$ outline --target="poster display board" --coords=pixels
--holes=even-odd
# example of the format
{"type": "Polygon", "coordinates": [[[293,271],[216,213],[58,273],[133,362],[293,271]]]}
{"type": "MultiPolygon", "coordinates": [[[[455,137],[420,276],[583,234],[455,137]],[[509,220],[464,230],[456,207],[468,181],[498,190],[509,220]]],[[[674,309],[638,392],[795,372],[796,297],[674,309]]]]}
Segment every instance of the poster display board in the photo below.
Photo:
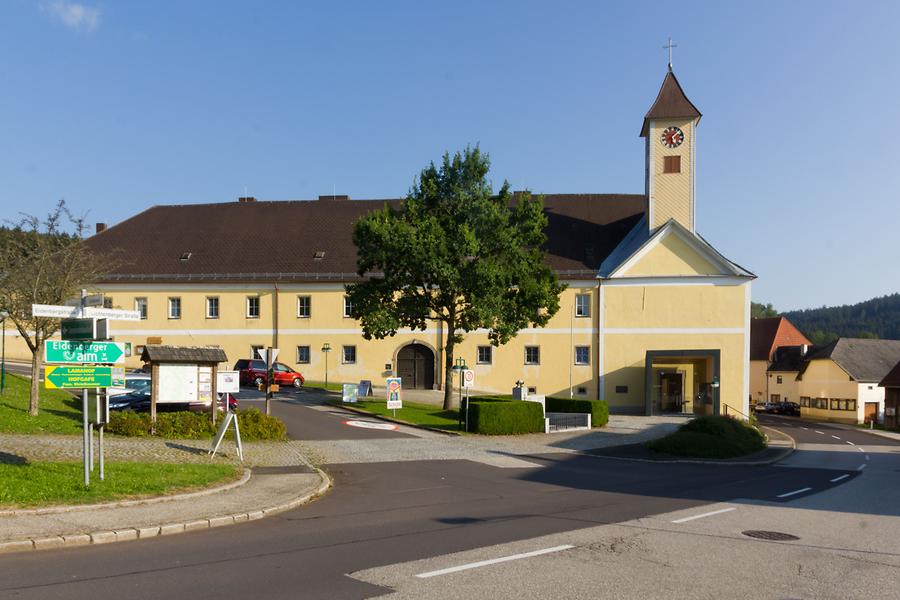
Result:
{"type": "Polygon", "coordinates": [[[348,384],[344,383],[342,387],[342,403],[356,403],[358,399],[359,386],[352,384],[348,384]]]}
{"type": "Polygon", "coordinates": [[[198,366],[193,364],[159,364],[159,388],[157,403],[185,403],[198,401],[198,366]]]}
{"type": "Polygon", "coordinates": [[[402,385],[401,378],[395,377],[395,378],[386,378],[387,396],[387,409],[402,409],[402,398],[401,394],[402,390],[402,385]]]}
{"type": "Polygon", "coordinates": [[[361,380],[358,386],[358,396],[364,398],[372,395],[372,384],[371,380],[361,380]]]}
{"type": "Polygon", "coordinates": [[[218,393],[240,393],[239,372],[237,371],[217,371],[217,384],[216,388],[218,393]]]}

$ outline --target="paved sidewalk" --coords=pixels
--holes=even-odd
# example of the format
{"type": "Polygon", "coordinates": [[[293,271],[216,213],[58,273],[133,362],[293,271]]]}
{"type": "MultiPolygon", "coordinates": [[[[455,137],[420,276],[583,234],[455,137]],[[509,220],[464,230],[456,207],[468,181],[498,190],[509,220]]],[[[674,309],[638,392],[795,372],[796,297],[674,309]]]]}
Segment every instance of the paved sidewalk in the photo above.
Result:
{"type": "MultiPolygon", "coordinates": [[[[249,467],[240,481],[209,490],[144,500],[114,502],[97,505],[67,506],[26,510],[0,510],[0,553],[133,540],[227,525],[252,520],[294,508],[324,493],[332,485],[329,477],[308,461],[297,442],[279,443],[254,442],[244,444],[245,466],[249,467]]],[[[108,461],[209,462],[207,441],[111,438],[107,440],[105,455],[108,461]]],[[[0,435],[0,445],[6,456],[37,460],[81,460],[81,438],[73,436],[0,435]]],[[[233,444],[224,444],[226,454],[217,456],[214,461],[238,464],[233,444]]]]}

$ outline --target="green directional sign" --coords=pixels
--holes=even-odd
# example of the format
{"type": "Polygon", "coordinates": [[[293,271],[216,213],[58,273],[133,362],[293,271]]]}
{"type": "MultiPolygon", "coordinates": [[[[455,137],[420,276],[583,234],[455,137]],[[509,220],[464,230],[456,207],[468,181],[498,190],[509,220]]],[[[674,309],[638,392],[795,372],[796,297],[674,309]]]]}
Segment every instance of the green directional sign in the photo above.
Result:
{"type": "Polygon", "coordinates": [[[99,342],[63,340],[45,340],[44,363],[64,363],[73,364],[96,363],[116,364],[124,362],[125,354],[125,343],[109,342],[99,342]]]}
{"type": "Polygon", "coordinates": [[[125,383],[124,369],[120,367],[100,366],[47,366],[45,370],[45,387],[49,389],[80,388],[91,388],[124,387],[125,383]]]}

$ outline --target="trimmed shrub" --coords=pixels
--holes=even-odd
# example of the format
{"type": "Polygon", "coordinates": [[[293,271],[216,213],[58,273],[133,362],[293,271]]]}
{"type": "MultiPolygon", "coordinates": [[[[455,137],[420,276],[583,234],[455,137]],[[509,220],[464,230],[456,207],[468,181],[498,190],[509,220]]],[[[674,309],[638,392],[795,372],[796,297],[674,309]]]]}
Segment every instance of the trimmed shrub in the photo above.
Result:
{"type": "Polygon", "coordinates": [[[469,410],[469,423],[470,431],[481,434],[490,435],[507,435],[540,432],[544,432],[544,421],[541,407],[538,403],[525,401],[516,401],[497,398],[471,398],[471,404],[469,410]]]}
{"type": "Polygon", "coordinates": [[[728,458],[741,456],[762,450],[766,447],[765,438],[759,430],[741,421],[723,416],[704,416],[693,419],[680,427],[678,431],[663,438],[649,442],[646,446],[656,452],[680,456],[704,458],[728,458]]]}
{"type": "Polygon", "coordinates": [[[599,428],[607,424],[609,420],[609,410],[607,401],[582,399],[556,398],[550,397],[546,399],[546,411],[550,412],[573,413],[591,413],[591,427],[599,428]]]}
{"type": "MultiPolygon", "coordinates": [[[[154,436],[172,439],[204,439],[213,437],[217,430],[218,425],[213,425],[208,413],[202,412],[179,411],[158,413],[154,436]]],[[[276,417],[266,415],[256,408],[237,411],[242,441],[271,440],[282,440],[286,438],[286,428],[283,422],[276,417]]],[[[137,413],[130,411],[122,411],[110,413],[110,421],[106,427],[109,433],[130,437],[141,437],[151,435],[150,413],[137,413]]]]}

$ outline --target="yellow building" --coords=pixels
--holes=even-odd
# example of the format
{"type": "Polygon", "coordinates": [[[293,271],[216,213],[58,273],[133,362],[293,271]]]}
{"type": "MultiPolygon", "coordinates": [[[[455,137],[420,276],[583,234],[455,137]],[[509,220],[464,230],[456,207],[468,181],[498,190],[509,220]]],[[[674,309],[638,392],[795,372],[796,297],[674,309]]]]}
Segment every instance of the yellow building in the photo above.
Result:
{"type": "MultiPolygon", "coordinates": [[[[539,394],[607,399],[613,411],[651,414],[666,411],[747,415],[751,273],[723,257],[695,231],[695,194],[696,132],[700,117],[670,69],[640,131],[646,141],[645,194],[628,195],[594,194],[544,194],[548,222],[547,263],[569,287],[562,293],[560,310],[545,328],[523,330],[507,345],[492,348],[483,332],[470,333],[456,351],[476,372],[476,389],[507,394],[518,379],[539,394]]],[[[251,198],[220,204],[155,206],[89,239],[96,251],[114,256],[115,270],[94,286],[117,307],[138,309],[144,317],[137,323],[114,322],[114,337],[136,344],[216,345],[224,348],[231,361],[251,356],[254,347],[280,347],[280,359],[312,380],[329,381],[383,380],[386,375],[401,375],[405,387],[442,388],[442,350],[446,333],[438,324],[424,331],[403,331],[386,340],[363,340],[359,323],[351,320],[343,285],[356,280],[356,254],[351,235],[356,219],[389,201],[351,200],[344,196],[325,196],[316,201],[258,202],[251,198]]]]}

